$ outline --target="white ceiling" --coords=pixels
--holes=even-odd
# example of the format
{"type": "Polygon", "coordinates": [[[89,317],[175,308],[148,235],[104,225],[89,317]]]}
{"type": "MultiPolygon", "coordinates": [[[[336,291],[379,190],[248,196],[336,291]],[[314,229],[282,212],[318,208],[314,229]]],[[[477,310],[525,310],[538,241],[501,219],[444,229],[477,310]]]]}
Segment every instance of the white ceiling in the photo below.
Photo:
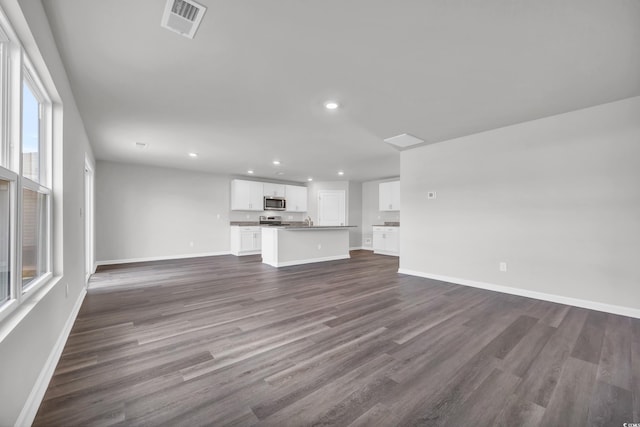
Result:
{"type": "Polygon", "coordinates": [[[72,88],[97,158],[239,175],[252,168],[258,176],[296,181],[345,179],[366,180],[399,175],[399,152],[382,139],[408,132],[430,143],[630,97],[640,94],[640,1],[630,0],[438,0],[429,1],[349,0],[199,0],[209,8],[193,41],[160,27],[164,0],[45,0],[44,5],[71,82],[72,88]],[[327,99],[339,100],[342,108],[331,113],[322,106],[327,99]],[[149,143],[147,150],[136,149],[135,142],[149,143]],[[200,153],[196,160],[186,156],[191,150],[200,153]],[[282,166],[272,166],[272,159],[281,159],[282,166]],[[337,177],[337,170],[345,170],[344,177],[337,177]],[[286,173],[277,178],[277,169],[286,173]]]}

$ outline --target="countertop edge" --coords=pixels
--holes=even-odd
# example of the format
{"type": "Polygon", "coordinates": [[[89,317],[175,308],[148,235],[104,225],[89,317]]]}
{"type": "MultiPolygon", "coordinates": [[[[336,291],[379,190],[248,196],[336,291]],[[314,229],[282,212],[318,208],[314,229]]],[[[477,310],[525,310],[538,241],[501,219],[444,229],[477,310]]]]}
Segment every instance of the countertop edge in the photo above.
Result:
{"type": "Polygon", "coordinates": [[[342,229],[357,228],[357,226],[269,226],[268,229],[285,230],[297,231],[302,230],[309,230],[338,229],[342,229]]]}

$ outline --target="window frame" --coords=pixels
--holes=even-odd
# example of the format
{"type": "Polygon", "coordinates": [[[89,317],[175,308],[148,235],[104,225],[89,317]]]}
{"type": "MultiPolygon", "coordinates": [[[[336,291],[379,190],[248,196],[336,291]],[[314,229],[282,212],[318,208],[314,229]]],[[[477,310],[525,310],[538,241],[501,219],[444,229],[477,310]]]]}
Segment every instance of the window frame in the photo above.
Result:
{"type": "Polygon", "coordinates": [[[9,191],[9,202],[10,206],[9,213],[9,256],[8,265],[9,273],[8,300],[0,303],[0,321],[2,318],[3,310],[17,303],[16,295],[18,294],[16,287],[18,283],[16,279],[18,273],[17,268],[17,254],[16,250],[17,246],[17,191],[18,187],[17,174],[0,166],[0,179],[8,181],[10,186],[9,191]]]}
{"type": "MultiPolygon", "coordinates": [[[[46,194],[45,216],[44,221],[45,223],[46,233],[44,237],[45,255],[43,262],[45,272],[39,276],[35,277],[25,285],[23,282],[23,274],[22,256],[23,244],[21,238],[19,257],[20,255],[19,274],[20,280],[17,282],[23,294],[31,293],[32,289],[37,288],[52,277],[51,260],[51,191],[47,188],[26,178],[22,177],[23,182],[21,187],[20,196],[22,199],[22,192],[26,189],[34,192],[37,194],[46,194]]],[[[20,233],[24,232],[21,225],[20,233]]],[[[21,207],[25,207],[23,203],[21,207]]]]}
{"type": "Polygon", "coordinates": [[[54,279],[53,268],[53,208],[54,204],[53,177],[53,118],[54,105],[36,69],[21,44],[4,12],[0,9],[0,124],[0,178],[10,182],[10,227],[9,234],[10,246],[9,269],[10,273],[9,288],[9,299],[0,303],[0,324],[17,310],[54,279]],[[25,188],[46,195],[44,224],[46,228],[43,242],[45,246],[43,264],[44,273],[22,286],[22,257],[23,245],[22,238],[23,192],[25,188]],[[39,166],[37,182],[23,176],[22,141],[23,84],[26,83],[39,104],[39,141],[38,154],[39,166]]]}
{"type": "MultiPolygon", "coordinates": [[[[9,52],[11,43],[9,38],[0,24],[0,123],[7,124],[10,122],[9,113],[8,85],[10,72],[9,52]]],[[[2,126],[2,131],[0,135],[0,167],[11,169],[12,163],[12,159],[10,147],[10,139],[9,126],[2,126]]]]}
{"type": "MultiPolygon", "coordinates": [[[[37,183],[49,189],[50,191],[52,174],[51,169],[52,131],[51,118],[52,107],[52,103],[41,82],[34,70],[28,57],[24,54],[20,88],[21,92],[21,108],[22,106],[22,82],[27,84],[33,95],[38,102],[39,128],[38,155],[39,167],[37,183]]],[[[21,135],[19,147],[20,159],[20,176],[33,182],[33,180],[25,177],[23,171],[22,158],[22,135],[21,135]]],[[[22,132],[22,107],[20,115],[20,135],[22,132]]]]}
{"type": "MultiPolygon", "coordinates": [[[[17,283],[23,295],[30,294],[52,278],[51,239],[52,232],[51,227],[52,223],[51,219],[52,191],[48,185],[51,181],[51,172],[52,166],[50,153],[52,149],[51,116],[52,104],[29,59],[25,54],[23,60],[20,84],[21,97],[20,122],[20,135],[22,131],[22,109],[23,84],[27,84],[32,94],[38,102],[39,135],[38,148],[38,182],[25,177],[23,168],[22,135],[20,139],[19,150],[21,190],[19,196],[21,200],[24,189],[47,195],[45,210],[46,235],[44,237],[45,251],[44,268],[45,272],[41,275],[36,277],[25,285],[22,280],[22,258],[23,244],[22,235],[23,227],[20,223],[20,247],[19,255],[20,259],[19,270],[20,279],[17,283]]],[[[24,202],[20,200],[20,214],[24,210],[24,202]]]]}

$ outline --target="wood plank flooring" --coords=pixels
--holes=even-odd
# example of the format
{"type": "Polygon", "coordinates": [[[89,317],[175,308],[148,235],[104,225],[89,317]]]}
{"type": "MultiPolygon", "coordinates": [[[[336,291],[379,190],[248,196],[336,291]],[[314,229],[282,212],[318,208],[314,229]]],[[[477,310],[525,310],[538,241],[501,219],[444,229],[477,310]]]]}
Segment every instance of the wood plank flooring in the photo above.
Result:
{"type": "Polygon", "coordinates": [[[351,259],[277,269],[261,264],[259,256],[236,257],[227,256],[104,267],[93,277],[91,286],[35,420],[35,426],[198,426],[407,426],[411,425],[536,426],[620,426],[625,422],[640,422],[640,320],[398,274],[398,259],[355,250],[351,259]]]}

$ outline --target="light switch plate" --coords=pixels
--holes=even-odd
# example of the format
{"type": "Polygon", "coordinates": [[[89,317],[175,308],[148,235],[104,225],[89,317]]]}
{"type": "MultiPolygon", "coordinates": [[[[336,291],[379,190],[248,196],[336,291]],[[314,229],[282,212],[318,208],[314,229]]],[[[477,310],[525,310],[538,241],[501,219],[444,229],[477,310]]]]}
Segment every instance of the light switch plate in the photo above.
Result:
{"type": "Polygon", "coordinates": [[[436,192],[434,191],[429,191],[427,194],[427,198],[430,199],[436,199],[436,192]]]}

